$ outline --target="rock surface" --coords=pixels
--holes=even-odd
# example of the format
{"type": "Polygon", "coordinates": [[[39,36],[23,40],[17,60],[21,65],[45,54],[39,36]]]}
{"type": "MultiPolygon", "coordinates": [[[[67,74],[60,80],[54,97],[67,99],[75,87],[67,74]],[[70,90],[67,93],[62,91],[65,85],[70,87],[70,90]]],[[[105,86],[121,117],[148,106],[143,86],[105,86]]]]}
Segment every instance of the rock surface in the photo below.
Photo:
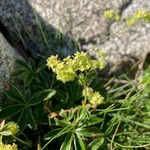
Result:
{"type": "Polygon", "coordinates": [[[109,32],[109,39],[102,44],[101,44],[97,47],[100,48],[104,50],[110,57],[108,58],[109,60],[110,61],[116,64],[116,63],[120,63],[123,59],[131,58],[131,57],[135,58],[139,58],[144,56],[145,53],[149,53],[150,51],[150,45],[149,47],[150,39],[150,23],[147,23],[143,21],[140,21],[136,24],[132,26],[127,26],[125,21],[127,17],[133,15],[136,10],[143,9],[148,10],[150,13],[150,1],[148,0],[133,0],[131,4],[123,11],[121,17],[121,21],[119,22],[115,22],[111,24],[109,32]]]}
{"type": "Polygon", "coordinates": [[[20,59],[22,58],[15,49],[10,46],[10,45],[6,40],[2,34],[0,32],[0,101],[2,100],[3,96],[3,92],[8,89],[8,84],[11,80],[10,74],[15,70],[16,66],[16,59],[20,59]]]}
{"type": "Polygon", "coordinates": [[[5,26],[9,30],[10,35],[16,42],[19,38],[26,49],[38,51],[56,49],[62,49],[63,53],[64,53],[69,49],[75,48],[73,46],[72,40],[78,41],[80,44],[82,49],[89,51],[100,48],[108,54],[107,60],[113,64],[119,64],[123,59],[127,59],[130,57],[134,57],[139,58],[145,53],[150,51],[149,45],[150,41],[150,24],[142,21],[131,27],[127,27],[125,23],[126,17],[133,14],[137,9],[143,8],[150,11],[150,0],[99,0],[101,1],[93,0],[42,0],[0,0],[0,18],[5,26]],[[117,22],[113,20],[106,19],[104,16],[104,12],[109,9],[113,9],[121,15],[121,20],[117,22]],[[14,39],[14,29],[17,34],[14,39]],[[43,28],[42,30],[39,24],[39,20],[43,28]],[[63,38],[63,42],[59,41],[58,36],[62,40],[63,38]],[[46,34],[42,35],[44,31],[46,34]]]}

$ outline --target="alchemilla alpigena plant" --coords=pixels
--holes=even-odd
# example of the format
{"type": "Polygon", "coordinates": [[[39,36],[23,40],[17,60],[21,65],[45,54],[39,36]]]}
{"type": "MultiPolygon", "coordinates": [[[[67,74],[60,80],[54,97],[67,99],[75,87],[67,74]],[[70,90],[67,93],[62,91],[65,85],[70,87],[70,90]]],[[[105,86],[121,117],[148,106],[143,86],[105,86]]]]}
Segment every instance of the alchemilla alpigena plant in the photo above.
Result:
{"type": "Polygon", "coordinates": [[[104,68],[106,64],[105,57],[106,57],[105,54],[100,51],[97,51],[96,54],[98,55],[99,59],[91,59],[90,55],[88,53],[84,52],[77,52],[73,55],[75,56],[69,56],[65,58],[62,60],[57,56],[59,55],[53,55],[47,59],[47,65],[50,70],[51,68],[53,72],[56,73],[56,78],[64,83],[67,82],[77,80],[79,84],[80,84],[83,86],[83,90],[82,95],[83,93],[84,99],[83,104],[86,104],[87,100],[92,104],[96,104],[97,105],[102,103],[103,102],[103,98],[100,94],[99,92],[95,91],[90,87],[89,88],[89,84],[91,81],[90,73],[93,79],[93,74],[97,73],[96,72],[96,69],[102,69],[104,68]]]}

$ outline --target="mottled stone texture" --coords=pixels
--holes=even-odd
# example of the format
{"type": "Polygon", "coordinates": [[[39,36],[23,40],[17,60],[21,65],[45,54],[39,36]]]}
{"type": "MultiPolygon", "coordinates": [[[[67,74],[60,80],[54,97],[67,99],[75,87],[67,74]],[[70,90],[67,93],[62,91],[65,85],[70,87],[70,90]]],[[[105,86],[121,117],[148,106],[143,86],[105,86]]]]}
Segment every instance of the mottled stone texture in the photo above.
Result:
{"type": "Polygon", "coordinates": [[[1,33],[0,34],[0,101],[2,100],[3,92],[8,88],[8,84],[11,80],[10,74],[13,72],[16,66],[16,59],[21,59],[22,57],[16,52],[14,48],[12,48],[1,33]]]}
{"type": "Polygon", "coordinates": [[[103,43],[96,47],[103,49],[108,55],[110,57],[108,58],[109,60],[110,61],[116,64],[116,63],[120,63],[123,59],[127,59],[126,60],[131,57],[138,58],[143,57],[144,55],[144,53],[146,53],[150,52],[150,45],[149,47],[150,41],[150,23],[147,23],[143,21],[140,21],[136,24],[132,26],[127,26],[124,20],[129,16],[133,14],[136,10],[143,8],[150,11],[150,1],[148,0],[133,0],[131,4],[125,9],[122,12],[122,20],[119,22],[115,22],[111,24],[109,32],[109,39],[107,40],[103,43]]]}
{"type": "Polygon", "coordinates": [[[123,59],[127,59],[130,57],[141,57],[143,53],[150,51],[149,45],[150,41],[150,24],[142,21],[132,27],[127,27],[125,23],[125,19],[128,15],[132,15],[136,10],[140,8],[144,8],[150,10],[150,0],[0,0],[0,18],[5,26],[8,30],[15,43],[21,39],[21,42],[26,49],[30,50],[30,52],[35,51],[42,51],[44,50],[48,52],[52,49],[62,49],[63,53],[70,51],[74,48],[73,40],[78,41],[81,45],[81,49],[86,49],[84,50],[90,51],[101,48],[105,52],[108,54],[107,60],[113,64],[119,64],[123,59]],[[104,11],[109,9],[113,9],[117,11],[121,16],[121,21],[117,22],[104,18],[104,11]],[[61,43],[59,40],[55,40],[61,35],[61,43]],[[40,27],[39,22],[41,23],[43,30],[41,30],[41,25],[40,27]],[[44,36],[42,32],[46,32],[44,36]],[[17,33],[15,37],[14,32],[17,33]],[[36,21],[38,17],[39,21],[36,21]]]}

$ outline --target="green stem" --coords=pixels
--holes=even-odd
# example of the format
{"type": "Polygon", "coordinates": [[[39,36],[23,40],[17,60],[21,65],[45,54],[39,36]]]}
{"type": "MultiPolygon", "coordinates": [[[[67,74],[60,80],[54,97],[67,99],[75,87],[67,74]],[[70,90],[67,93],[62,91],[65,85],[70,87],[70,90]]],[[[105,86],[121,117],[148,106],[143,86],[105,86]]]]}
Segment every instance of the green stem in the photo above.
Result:
{"type": "Polygon", "coordinates": [[[16,140],[17,140],[21,143],[29,147],[33,146],[32,145],[31,141],[24,141],[15,136],[14,136],[16,140]]]}
{"type": "MultiPolygon", "coordinates": [[[[84,107],[86,105],[87,101],[87,96],[85,94],[84,99],[82,102],[82,106],[84,107]]],[[[83,86],[85,90],[86,90],[86,84],[83,85],[83,86]]],[[[84,92],[87,93],[86,91],[84,92]]]]}

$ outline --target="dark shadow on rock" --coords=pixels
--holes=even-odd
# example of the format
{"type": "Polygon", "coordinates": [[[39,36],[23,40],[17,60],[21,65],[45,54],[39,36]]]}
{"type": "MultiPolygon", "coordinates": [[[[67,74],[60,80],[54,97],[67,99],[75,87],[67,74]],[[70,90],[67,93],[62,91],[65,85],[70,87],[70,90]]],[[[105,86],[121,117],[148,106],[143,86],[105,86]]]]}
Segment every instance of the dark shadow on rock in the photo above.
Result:
{"type": "Polygon", "coordinates": [[[27,0],[18,0],[16,5],[14,2],[9,1],[1,0],[0,4],[1,10],[6,9],[3,11],[8,11],[11,15],[11,17],[9,17],[9,22],[8,19],[2,18],[5,17],[2,12],[0,12],[2,15],[0,16],[1,24],[4,24],[0,26],[6,26],[1,29],[3,33],[4,31],[4,36],[8,39],[12,46],[21,51],[27,55],[37,58],[37,54],[41,54],[41,53],[48,56],[49,55],[54,53],[58,53],[63,55],[64,56],[74,53],[74,50],[78,49],[78,46],[74,40],[70,37],[60,32],[54,27],[43,20],[43,18],[39,16],[29,4],[27,0]]]}
{"type": "Polygon", "coordinates": [[[113,65],[108,62],[107,66],[105,67],[107,68],[105,68],[99,72],[100,77],[103,77],[109,80],[109,79],[113,77],[116,78],[122,78],[135,79],[135,76],[138,69],[138,59],[133,56],[128,56],[128,58],[125,62],[125,60],[121,62],[121,63],[117,65],[113,65]]]}

